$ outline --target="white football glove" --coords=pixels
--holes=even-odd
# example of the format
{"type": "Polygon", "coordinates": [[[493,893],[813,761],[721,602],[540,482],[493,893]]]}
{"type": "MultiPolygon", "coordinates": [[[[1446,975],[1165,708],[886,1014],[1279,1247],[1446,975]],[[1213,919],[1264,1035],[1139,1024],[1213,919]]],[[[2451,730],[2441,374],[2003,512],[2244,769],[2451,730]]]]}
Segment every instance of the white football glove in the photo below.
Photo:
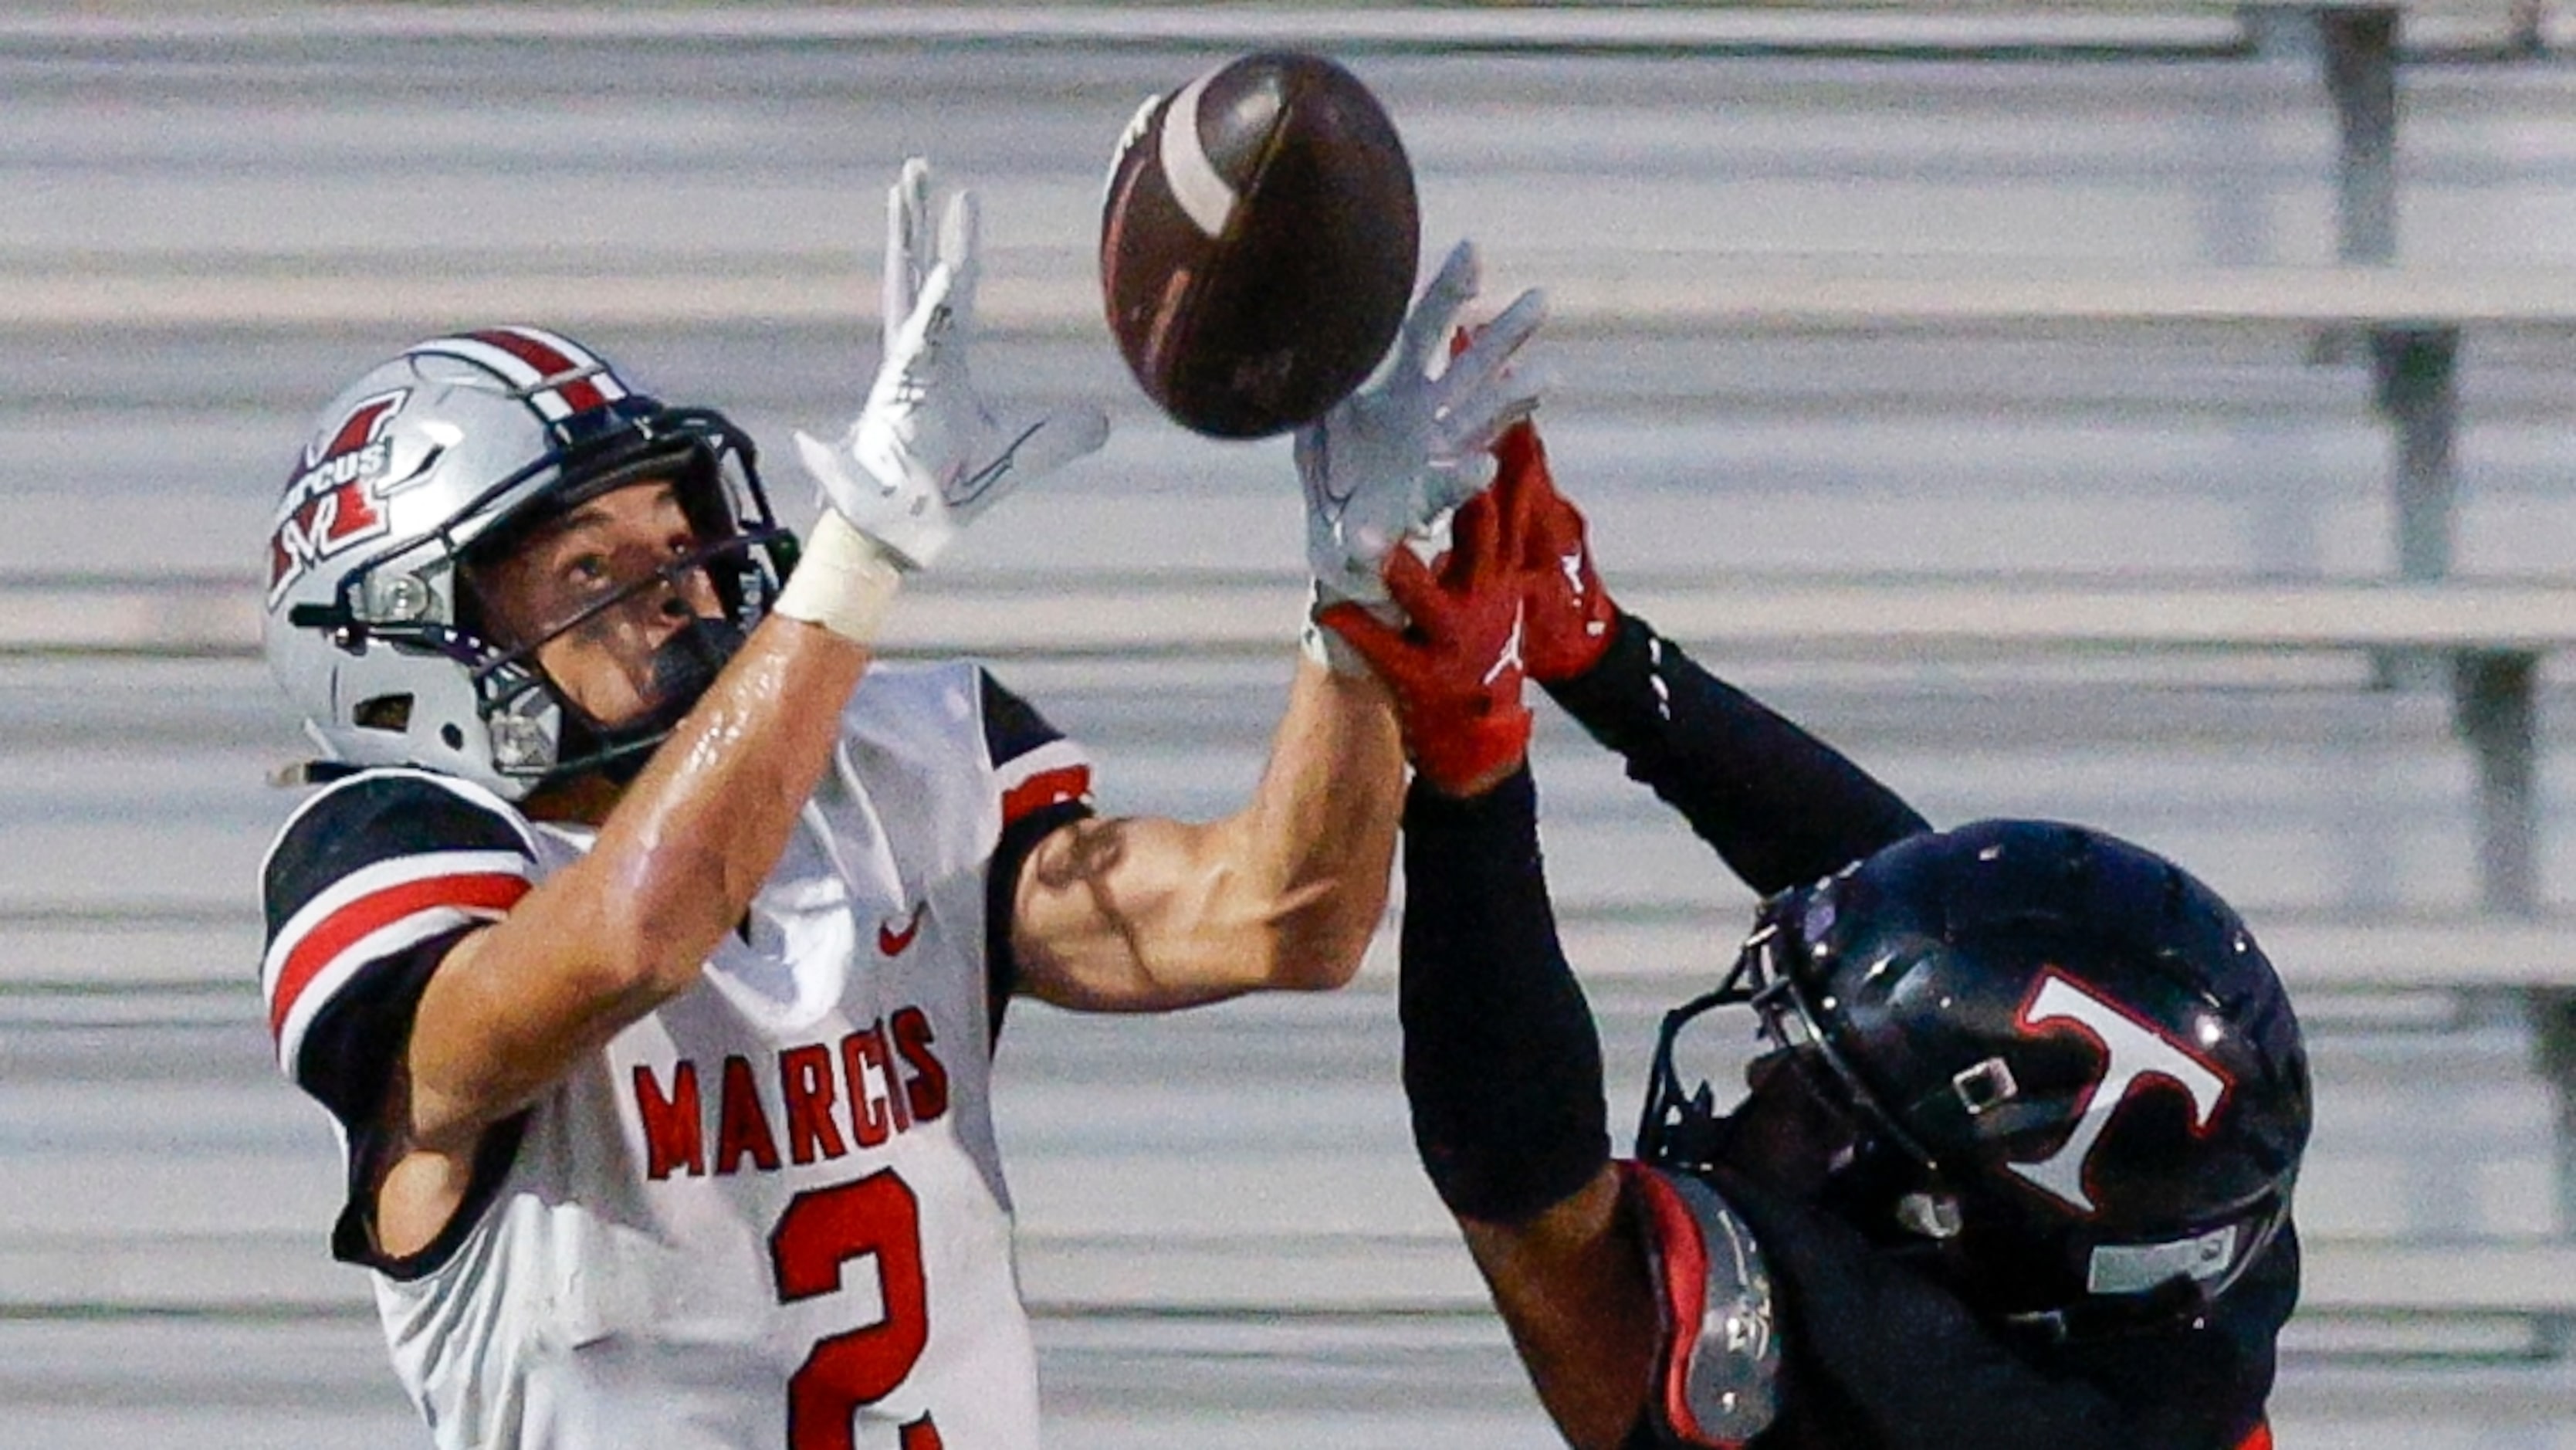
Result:
{"type": "MultiPolygon", "coordinates": [[[[1472,242],[1461,241],[1405,317],[1395,358],[1382,381],[1356,392],[1295,436],[1294,455],[1305,493],[1309,560],[1319,607],[1344,600],[1365,604],[1391,622],[1399,618],[1379,574],[1388,552],[1488,485],[1494,473],[1488,448],[1501,433],[1536,408],[1540,384],[1515,375],[1511,360],[1543,320],[1546,300],[1535,288],[1522,293],[1453,357],[1448,350],[1461,312],[1479,291],[1480,264],[1472,242]]],[[[1337,670],[1366,668],[1337,649],[1338,637],[1322,630],[1322,643],[1337,670]]]]}
{"type": "Polygon", "coordinates": [[[926,568],[949,546],[956,534],[1015,487],[1101,447],[1109,430],[1105,412],[1084,405],[1043,412],[998,408],[979,395],[969,374],[966,355],[978,279],[978,211],[974,193],[962,190],[949,198],[933,248],[930,165],[912,157],[890,193],[882,307],[883,353],[879,370],[862,411],[836,445],[796,432],[799,456],[833,510],[905,569],[926,568]]]}

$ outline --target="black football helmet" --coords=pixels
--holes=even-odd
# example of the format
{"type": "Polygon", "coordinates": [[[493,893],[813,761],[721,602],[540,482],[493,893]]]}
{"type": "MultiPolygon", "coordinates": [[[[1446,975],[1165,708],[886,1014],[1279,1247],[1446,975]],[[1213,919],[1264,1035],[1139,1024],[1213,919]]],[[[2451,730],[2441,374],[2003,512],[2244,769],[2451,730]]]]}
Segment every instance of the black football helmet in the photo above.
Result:
{"type": "Polygon", "coordinates": [[[2277,975],[2236,913],[2208,887],[2159,855],[2095,831],[2051,822],[1996,820],[1901,840],[1828,879],[1768,899],[1724,984],[1667,1016],[1640,1131],[1638,1157],[1686,1170],[1705,1165],[1728,1135],[1705,1083],[1686,1091],[1672,1063],[1675,1034],[1709,1008],[1749,1001],[1771,1046],[1796,1069],[1775,1079],[1823,1099],[1850,1134],[1830,1152],[1823,1200],[1877,1239],[1914,1251],[1976,1311],[2065,1338],[2189,1318],[2229,1288],[2284,1225],[2311,1122],[2310,1080],[2299,1026],[2277,975]]]}

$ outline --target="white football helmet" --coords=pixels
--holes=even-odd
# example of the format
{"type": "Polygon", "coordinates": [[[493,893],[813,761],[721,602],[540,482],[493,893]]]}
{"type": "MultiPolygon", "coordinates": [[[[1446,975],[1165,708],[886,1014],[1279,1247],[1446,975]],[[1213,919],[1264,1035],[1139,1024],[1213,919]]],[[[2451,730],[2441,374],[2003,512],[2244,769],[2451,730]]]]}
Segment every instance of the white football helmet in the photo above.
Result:
{"type": "Polygon", "coordinates": [[[597,354],[557,334],[515,325],[425,340],[365,374],[327,406],[299,457],[271,523],[262,645],[270,666],[329,763],[349,768],[405,764],[460,776],[517,800],[546,780],[642,761],[711,679],[724,654],[766,613],[794,559],[794,538],[777,525],[759,481],[752,442],[716,411],[670,407],[635,391],[597,354]],[[672,479],[701,545],[613,598],[703,568],[729,618],[687,633],[698,657],[669,672],[671,685],[648,721],[602,724],[576,709],[534,663],[535,640],[509,647],[483,636],[463,569],[480,542],[504,548],[514,529],[610,489],[646,479],[672,479]]]}

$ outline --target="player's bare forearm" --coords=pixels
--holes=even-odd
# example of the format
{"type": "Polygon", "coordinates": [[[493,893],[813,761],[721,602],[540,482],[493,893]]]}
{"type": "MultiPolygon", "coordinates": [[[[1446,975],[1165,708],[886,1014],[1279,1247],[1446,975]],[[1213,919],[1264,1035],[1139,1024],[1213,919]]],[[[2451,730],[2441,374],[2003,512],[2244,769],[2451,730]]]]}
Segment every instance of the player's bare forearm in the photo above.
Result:
{"type": "Polygon", "coordinates": [[[502,921],[460,943],[425,989],[410,1048],[409,1136],[424,1147],[464,1139],[527,1103],[577,1057],[693,983],[715,942],[739,923],[831,758],[844,704],[864,669],[870,652],[826,629],[775,617],[761,625],[607,815],[590,852],[528,893],[502,921]]]}
{"type": "Polygon", "coordinates": [[[1643,1245],[1624,1206],[1616,1170],[1606,1164],[1581,1190],[1522,1223],[1503,1225],[1459,1217],[1461,1230],[1543,1403],[1570,1445],[1579,1450],[1617,1450],[1641,1415],[1652,1378],[1657,1328],[1643,1245]]]}
{"type": "Polygon", "coordinates": [[[1376,680],[1337,674],[1302,660],[1263,776],[1244,809],[1206,825],[1142,818],[1078,821],[1040,843],[1021,878],[1014,927],[1023,989],[1044,1000],[1083,1011],[1164,1010],[1266,988],[1325,989],[1351,979],[1384,912],[1402,794],[1402,755],[1391,705],[1376,680]]]}
{"type": "Polygon", "coordinates": [[[1258,890],[1270,900],[1268,968],[1260,985],[1299,988],[1336,988],[1351,979],[1384,913],[1402,799],[1403,756],[1391,700],[1376,678],[1339,675],[1309,660],[1302,662],[1263,777],[1250,805],[1233,819],[1258,890]]]}

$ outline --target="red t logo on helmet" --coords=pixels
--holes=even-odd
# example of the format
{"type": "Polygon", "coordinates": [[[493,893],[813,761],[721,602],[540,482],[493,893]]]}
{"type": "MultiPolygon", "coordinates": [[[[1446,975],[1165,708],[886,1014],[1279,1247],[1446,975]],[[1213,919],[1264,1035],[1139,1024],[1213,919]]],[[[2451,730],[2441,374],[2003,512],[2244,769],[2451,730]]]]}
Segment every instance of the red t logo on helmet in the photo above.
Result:
{"type": "Polygon", "coordinates": [[[2006,1163],[2007,1169],[2082,1214],[2097,1209],[2084,1184],[2087,1158],[2129,1095],[2160,1083],[2184,1092],[2192,1103],[2194,1132],[2207,1133],[2232,1086],[2228,1078],[2189,1045],[2144,1022],[2076,980],[2052,970],[2044,973],[2017,1018],[2026,1032],[2074,1031],[2092,1039],[2104,1052],[2101,1072],[2079,1101],[2075,1126],[2057,1152],[2036,1161],[2006,1163]]]}

